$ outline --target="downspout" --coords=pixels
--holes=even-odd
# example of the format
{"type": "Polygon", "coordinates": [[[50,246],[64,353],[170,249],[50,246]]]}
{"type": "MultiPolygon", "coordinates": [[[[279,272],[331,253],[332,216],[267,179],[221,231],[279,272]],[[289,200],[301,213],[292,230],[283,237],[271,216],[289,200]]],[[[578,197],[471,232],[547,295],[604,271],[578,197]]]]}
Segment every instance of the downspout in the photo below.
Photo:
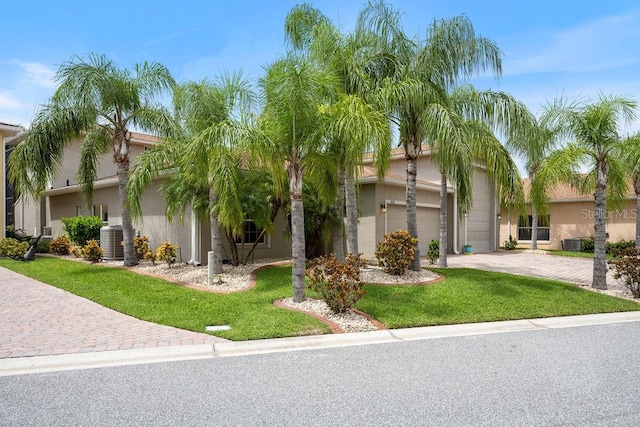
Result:
{"type": "Polygon", "coordinates": [[[191,257],[187,264],[195,266],[201,265],[199,252],[200,246],[200,235],[199,231],[200,227],[200,221],[195,211],[192,207],[191,218],[191,257]]]}
{"type": "Polygon", "coordinates": [[[454,218],[453,225],[453,246],[452,251],[453,249],[454,254],[459,255],[460,253],[458,249],[458,229],[459,221],[457,203],[457,194],[453,192],[453,214],[454,218]]]}

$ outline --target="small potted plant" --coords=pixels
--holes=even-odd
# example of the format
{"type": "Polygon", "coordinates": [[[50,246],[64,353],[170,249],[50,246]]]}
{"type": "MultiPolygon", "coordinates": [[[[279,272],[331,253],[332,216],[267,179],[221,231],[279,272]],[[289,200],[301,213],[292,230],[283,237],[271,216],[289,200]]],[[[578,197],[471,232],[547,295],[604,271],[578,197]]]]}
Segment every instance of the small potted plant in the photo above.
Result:
{"type": "Polygon", "coordinates": [[[472,255],[473,253],[473,249],[472,245],[466,244],[463,247],[463,254],[466,255],[472,255]]]}

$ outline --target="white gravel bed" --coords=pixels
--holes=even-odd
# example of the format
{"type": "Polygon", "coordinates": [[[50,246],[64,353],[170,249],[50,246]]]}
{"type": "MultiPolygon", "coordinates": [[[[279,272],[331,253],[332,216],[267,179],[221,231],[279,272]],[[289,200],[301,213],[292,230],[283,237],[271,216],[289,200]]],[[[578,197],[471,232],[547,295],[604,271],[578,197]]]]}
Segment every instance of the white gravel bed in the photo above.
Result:
{"type": "Polygon", "coordinates": [[[335,323],[345,332],[364,332],[377,330],[376,326],[372,323],[364,316],[352,311],[338,314],[334,314],[329,307],[323,300],[315,299],[307,299],[300,303],[295,303],[292,298],[287,298],[281,301],[282,305],[287,307],[314,314],[327,319],[335,323]]]}

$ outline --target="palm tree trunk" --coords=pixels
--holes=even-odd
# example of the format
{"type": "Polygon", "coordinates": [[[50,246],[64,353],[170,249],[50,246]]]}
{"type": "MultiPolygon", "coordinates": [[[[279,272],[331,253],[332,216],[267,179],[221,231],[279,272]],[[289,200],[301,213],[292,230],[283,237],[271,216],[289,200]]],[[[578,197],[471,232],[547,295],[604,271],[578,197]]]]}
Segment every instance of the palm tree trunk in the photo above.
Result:
{"type": "Polygon", "coordinates": [[[305,242],[304,217],[302,193],[303,187],[302,170],[299,164],[291,162],[288,172],[289,176],[289,186],[291,198],[291,225],[292,253],[293,295],[293,302],[302,302],[306,300],[304,279],[305,277],[305,242]]]}
{"type": "Polygon", "coordinates": [[[216,207],[218,199],[217,195],[214,194],[212,190],[210,190],[209,195],[210,210],[209,212],[211,236],[211,250],[213,253],[213,274],[223,274],[222,254],[223,252],[222,245],[222,232],[219,225],[218,219],[218,215],[216,211],[216,207]]]}
{"type": "Polygon", "coordinates": [[[438,265],[441,267],[447,267],[447,249],[448,251],[447,242],[448,238],[447,231],[448,222],[447,209],[447,184],[446,175],[444,169],[441,169],[440,201],[440,222],[439,241],[439,256],[438,265]]]}
{"type": "Polygon", "coordinates": [[[537,244],[538,224],[538,218],[537,211],[533,205],[532,203],[532,214],[531,229],[531,233],[530,250],[537,250],[537,244]]]}
{"type": "Polygon", "coordinates": [[[338,173],[338,189],[334,209],[335,214],[339,220],[339,224],[334,228],[332,243],[332,250],[337,260],[342,261],[345,259],[344,242],[344,223],[343,218],[345,195],[345,171],[343,166],[340,166],[338,173]]]}
{"type": "Polygon", "coordinates": [[[347,174],[345,180],[346,203],[347,241],[347,247],[348,253],[355,255],[359,254],[358,237],[358,225],[357,202],[356,180],[352,174],[347,174]]]}
{"type": "Polygon", "coordinates": [[[594,263],[592,287],[598,289],[607,289],[606,276],[606,198],[607,168],[607,164],[603,161],[597,161],[596,166],[595,212],[594,221],[594,263]]]}
{"type": "Polygon", "coordinates": [[[127,194],[128,190],[129,160],[127,157],[116,162],[117,166],[118,185],[119,197],[119,202],[121,213],[121,218],[123,231],[124,251],[124,266],[134,266],[138,264],[137,256],[136,256],[134,244],[134,232],[132,224],[130,212],[126,205],[127,194]]]}
{"type": "Polygon", "coordinates": [[[635,245],[636,249],[640,249],[640,174],[636,174],[634,178],[634,189],[636,197],[636,213],[635,211],[636,222],[635,245]]]}
{"type": "MultiPolygon", "coordinates": [[[[417,212],[416,208],[417,200],[416,201],[417,193],[416,180],[417,174],[417,149],[414,145],[412,148],[416,153],[410,153],[406,151],[408,147],[405,148],[405,154],[407,162],[407,173],[406,196],[407,226],[407,230],[410,235],[415,238],[418,239],[417,226],[417,212]]],[[[419,242],[417,242],[415,248],[414,258],[410,267],[411,271],[420,271],[420,257],[419,242]]]]}

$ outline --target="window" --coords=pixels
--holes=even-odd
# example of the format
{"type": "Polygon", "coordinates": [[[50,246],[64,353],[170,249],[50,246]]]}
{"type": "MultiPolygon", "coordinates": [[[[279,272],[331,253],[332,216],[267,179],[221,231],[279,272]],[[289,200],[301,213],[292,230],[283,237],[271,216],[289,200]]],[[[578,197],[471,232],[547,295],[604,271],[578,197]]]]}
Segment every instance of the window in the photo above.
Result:
{"type": "Polygon", "coordinates": [[[97,216],[104,222],[107,223],[108,221],[108,205],[106,204],[97,204],[92,206],[92,215],[97,216]]]}
{"type": "MultiPolygon", "coordinates": [[[[520,216],[518,220],[518,240],[531,240],[532,234],[532,214],[527,216],[520,216]]],[[[550,215],[538,215],[537,234],[537,240],[544,241],[550,240],[550,215]]]]}
{"type": "Polygon", "coordinates": [[[266,243],[266,233],[261,236],[260,235],[264,229],[256,226],[252,220],[246,220],[244,226],[244,239],[240,236],[236,237],[236,244],[246,243],[251,244],[255,243],[264,244],[266,243]]]}
{"type": "Polygon", "coordinates": [[[78,205],[76,205],[76,216],[82,216],[82,207],[78,205]]]}

